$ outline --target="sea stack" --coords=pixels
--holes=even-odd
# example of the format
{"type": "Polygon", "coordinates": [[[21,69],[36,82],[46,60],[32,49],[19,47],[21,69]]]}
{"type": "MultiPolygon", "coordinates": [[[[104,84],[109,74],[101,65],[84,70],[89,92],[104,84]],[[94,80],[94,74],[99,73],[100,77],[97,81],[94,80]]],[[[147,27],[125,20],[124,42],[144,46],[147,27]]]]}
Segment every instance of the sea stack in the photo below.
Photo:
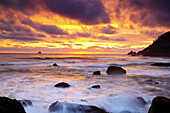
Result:
{"type": "Polygon", "coordinates": [[[152,45],[150,45],[146,48],[141,51],[138,52],[137,55],[150,56],[165,57],[170,57],[170,31],[167,32],[158,37],[158,39],[153,42],[152,45]]]}

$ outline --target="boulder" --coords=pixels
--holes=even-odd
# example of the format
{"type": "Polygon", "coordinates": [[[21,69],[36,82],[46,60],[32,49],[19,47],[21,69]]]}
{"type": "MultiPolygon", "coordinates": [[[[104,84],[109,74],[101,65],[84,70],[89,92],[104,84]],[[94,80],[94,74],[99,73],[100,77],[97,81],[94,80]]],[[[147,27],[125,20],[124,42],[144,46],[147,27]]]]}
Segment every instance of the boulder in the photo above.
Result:
{"type": "Polygon", "coordinates": [[[138,54],[134,51],[130,51],[127,55],[136,56],[138,54]]]}
{"type": "Polygon", "coordinates": [[[26,112],[20,102],[19,103],[16,99],[12,99],[5,97],[0,97],[0,113],[26,113],[26,112]]]}
{"type": "Polygon", "coordinates": [[[170,113],[170,99],[162,96],[159,96],[155,97],[152,101],[152,103],[149,109],[148,113],[170,113]]]}
{"type": "Polygon", "coordinates": [[[137,55],[150,56],[165,57],[170,57],[170,31],[169,31],[165,33],[160,36],[154,41],[153,42],[153,43],[146,48],[141,51],[138,52],[137,55]]]}
{"type": "Polygon", "coordinates": [[[170,63],[154,63],[150,65],[155,66],[168,66],[166,67],[170,66],[170,63]]]}
{"type": "Polygon", "coordinates": [[[119,74],[117,75],[126,74],[126,70],[120,67],[114,66],[109,66],[107,69],[106,73],[109,75],[116,75],[119,74]]]}
{"type": "Polygon", "coordinates": [[[97,71],[93,72],[93,75],[101,75],[101,72],[100,71],[97,71]]]}
{"type": "Polygon", "coordinates": [[[32,102],[30,100],[26,100],[24,99],[22,100],[18,100],[22,105],[26,107],[27,106],[32,106],[32,102]]]}
{"type": "Polygon", "coordinates": [[[85,105],[78,104],[68,103],[64,103],[60,102],[56,101],[58,102],[52,103],[49,107],[49,112],[54,112],[59,113],[57,112],[70,113],[106,113],[106,111],[95,106],[85,105]]]}
{"type": "Polygon", "coordinates": [[[61,82],[57,84],[56,83],[55,87],[66,88],[70,87],[70,85],[69,84],[64,82],[61,82]]]}
{"type": "Polygon", "coordinates": [[[101,88],[100,85],[95,85],[90,88],[101,88]]]}
{"type": "Polygon", "coordinates": [[[53,66],[60,66],[58,64],[54,63],[53,66]]]}

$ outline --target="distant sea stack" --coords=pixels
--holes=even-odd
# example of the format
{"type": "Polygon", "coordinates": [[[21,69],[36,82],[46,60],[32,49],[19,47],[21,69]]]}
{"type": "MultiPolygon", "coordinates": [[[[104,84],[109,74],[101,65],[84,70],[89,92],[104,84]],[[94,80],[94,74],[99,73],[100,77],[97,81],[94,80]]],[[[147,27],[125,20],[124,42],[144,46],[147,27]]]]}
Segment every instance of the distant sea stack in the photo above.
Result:
{"type": "Polygon", "coordinates": [[[167,32],[158,37],[158,39],[151,44],[153,45],[150,45],[146,48],[141,51],[138,52],[137,55],[150,56],[166,57],[170,57],[170,31],[167,32]]]}

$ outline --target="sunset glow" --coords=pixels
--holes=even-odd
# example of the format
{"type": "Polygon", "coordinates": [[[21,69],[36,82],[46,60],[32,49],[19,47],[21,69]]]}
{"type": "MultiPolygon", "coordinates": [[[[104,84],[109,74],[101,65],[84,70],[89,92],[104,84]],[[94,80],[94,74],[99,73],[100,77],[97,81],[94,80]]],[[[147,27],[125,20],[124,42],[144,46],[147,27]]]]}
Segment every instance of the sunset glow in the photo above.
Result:
{"type": "Polygon", "coordinates": [[[126,53],[131,50],[137,51],[142,49],[146,47],[150,44],[161,34],[170,30],[170,24],[169,1],[167,0],[162,1],[158,0],[113,0],[45,0],[36,0],[38,1],[30,0],[2,0],[0,3],[0,52],[35,52],[39,51],[46,52],[59,52],[88,54],[91,53],[126,53]]]}

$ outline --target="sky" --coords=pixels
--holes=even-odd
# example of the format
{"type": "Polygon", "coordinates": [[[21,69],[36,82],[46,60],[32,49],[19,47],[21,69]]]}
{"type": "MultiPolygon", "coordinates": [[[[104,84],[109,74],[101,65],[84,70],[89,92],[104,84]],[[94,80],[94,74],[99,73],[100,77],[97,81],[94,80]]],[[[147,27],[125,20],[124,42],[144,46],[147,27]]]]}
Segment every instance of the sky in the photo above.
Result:
{"type": "Polygon", "coordinates": [[[0,52],[10,53],[13,52],[36,52],[40,51],[44,52],[63,53],[88,54],[98,54],[126,53],[132,50],[137,51],[141,50],[151,44],[160,35],[170,30],[170,0],[0,0],[0,52]]]}

